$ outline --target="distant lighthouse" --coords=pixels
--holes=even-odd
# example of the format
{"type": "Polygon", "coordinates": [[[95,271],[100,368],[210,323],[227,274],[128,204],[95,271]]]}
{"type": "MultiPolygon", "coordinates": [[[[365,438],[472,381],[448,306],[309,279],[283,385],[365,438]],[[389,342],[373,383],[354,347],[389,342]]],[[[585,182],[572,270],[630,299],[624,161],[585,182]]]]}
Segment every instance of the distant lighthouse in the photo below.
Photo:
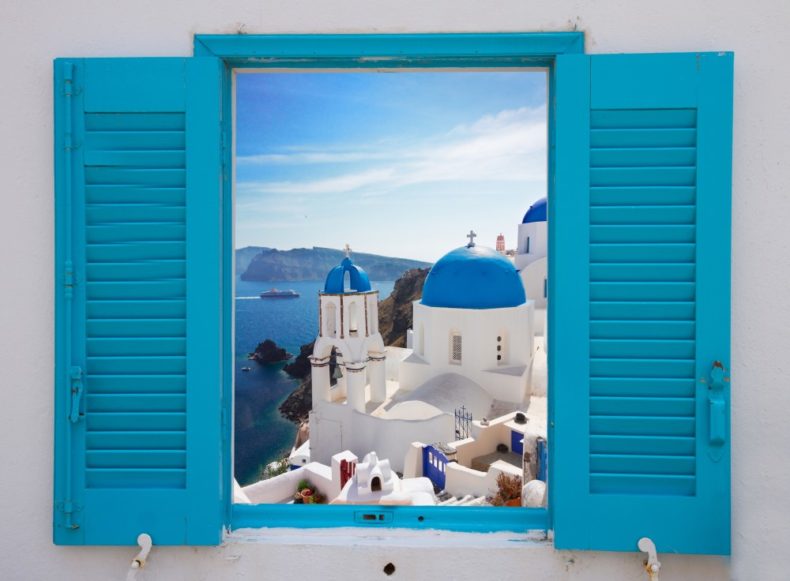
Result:
{"type": "Polygon", "coordinates": [[[496,242],[496,251],[501,253],[504,254],[505,252],[505,240],[504,236],[501,232],[497,237],[496,242]]]}

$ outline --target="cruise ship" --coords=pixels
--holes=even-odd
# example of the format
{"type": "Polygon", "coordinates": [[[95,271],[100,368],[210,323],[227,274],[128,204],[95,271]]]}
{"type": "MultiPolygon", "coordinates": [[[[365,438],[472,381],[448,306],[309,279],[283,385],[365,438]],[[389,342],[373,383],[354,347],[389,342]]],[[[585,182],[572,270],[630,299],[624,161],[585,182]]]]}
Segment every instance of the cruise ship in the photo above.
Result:
{"type": "Polygon", "coordinates": [[[293,289],[287,290],[279,290],[274,288],[260,294],[260,298],[264,299],[271,298],[297,298],[301,295],[293,289]]]}

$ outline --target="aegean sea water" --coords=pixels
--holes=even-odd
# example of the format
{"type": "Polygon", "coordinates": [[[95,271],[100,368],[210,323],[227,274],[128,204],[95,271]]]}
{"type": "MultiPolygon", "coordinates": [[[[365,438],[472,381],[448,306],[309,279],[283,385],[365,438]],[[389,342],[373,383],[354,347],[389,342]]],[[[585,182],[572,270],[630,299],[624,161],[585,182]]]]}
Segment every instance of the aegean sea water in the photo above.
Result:
{"type": "MultiPolygon", "coordinates": [[[[296,425],[281,416],[278,407],[299,384],[300,380],[289,377],[282,369],[284,364],[261,365],[246,358],[259,343],[269,338],[295,356],[299,353],[300,346],[314,340],[318,332],[318,293],[323,287],[323,281],[275,282],[242,281],[237,276],[235,294],[235,397],[234,470],[236,478],[242,486],[258,480],[261,469],[271,462],[286,455],[290,450],[296,435],[296,425]],[[300,294],[299,298],[277,299],[260,299],[259,294],[272,288],[287,290],[292,289],[300,294]],[[248,366],[250,371],[241,371],[248,366]]],[[[379,291],[379,300],[387,298],[395,285],[392,281],[377,281],[370,284],[379,291]]]]}

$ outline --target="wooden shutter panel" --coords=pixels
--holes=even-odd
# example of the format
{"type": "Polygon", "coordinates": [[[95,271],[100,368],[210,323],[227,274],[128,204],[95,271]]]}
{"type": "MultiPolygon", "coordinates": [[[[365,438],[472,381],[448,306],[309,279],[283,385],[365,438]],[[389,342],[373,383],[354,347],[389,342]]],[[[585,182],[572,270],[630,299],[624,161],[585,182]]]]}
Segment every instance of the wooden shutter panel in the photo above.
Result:
{"type": "Polygon", "coordinates": [[[550,199],[551,248],[550,283],[552,414],[551,504],[557,548],[636,551],[639,537],[652,537],[660,552],[729,554],[730,546],[729,364],[732,54],[560,56],[556,68],[556,187],[550,199]]]}
{"type": "Polygon", "coordinates": [[[155,544],[218,544],[222,525],[221,469],[220,282],[221,159],[220,142],[220,63],[212,58],[57,60],[55,67],[56,249],[55,490],[54,540],[60,544],[135,544],[138,533],[150,533],[155,544]]]}

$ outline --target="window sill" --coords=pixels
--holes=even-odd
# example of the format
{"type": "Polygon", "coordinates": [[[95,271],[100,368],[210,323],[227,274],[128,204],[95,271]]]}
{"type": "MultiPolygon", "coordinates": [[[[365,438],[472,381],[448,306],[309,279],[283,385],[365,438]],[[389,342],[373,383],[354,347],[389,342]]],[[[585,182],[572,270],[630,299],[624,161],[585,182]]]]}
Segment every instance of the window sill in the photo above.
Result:
{"type": "Polygon", "coordinates": [[[330,529],[346,529],[359,530],[362,534],[371,535],[371,529],[376,529],[376,535],[386,535],[394,531],[420,531],[466,533],[492,533],[510,535],[528,535],[534,533],[545,537],[548,526],[548,509],[542,508],[465,507],[458,508],[430,506],[387,506],[331,505],[233,504],[230,527],[233,532],[249,529],[297,529],[307,532],[330,529]]]}
{"type": "Polygon", "coordinates": [[[553,543],[545,531],[533,531],[524,533],[508,532],[481,533],[459,532],[443,530],[414,530],[389,528],[373,532],[369,528],[357,527],[344,527],[327,529],[271,528],[244,528],[228,533],[224,539],[224,544],[257,544],[281,546],[300,546],[377,547],[460,548],[489,549],[516,548],[553,549],[553,543]]]}

